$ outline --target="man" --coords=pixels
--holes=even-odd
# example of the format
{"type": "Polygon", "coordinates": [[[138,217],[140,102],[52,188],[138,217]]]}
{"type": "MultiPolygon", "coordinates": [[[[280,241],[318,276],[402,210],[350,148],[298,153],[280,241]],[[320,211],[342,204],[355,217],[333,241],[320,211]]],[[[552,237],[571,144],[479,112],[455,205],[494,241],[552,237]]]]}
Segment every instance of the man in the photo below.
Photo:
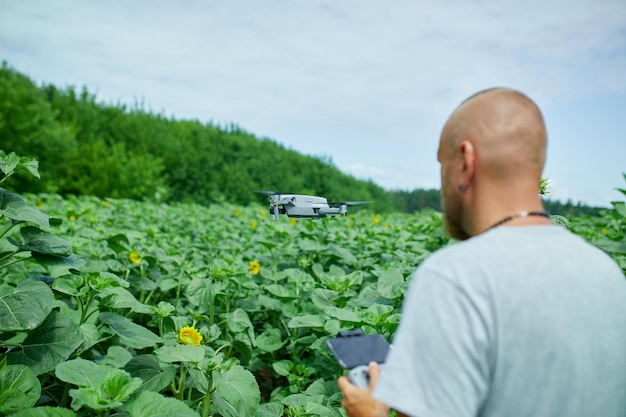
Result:
{"type": "Polygon", "coordinates": [[[390,408],[411,417],[528,416],[537,417],[626,416],[626,281],[621,270],[607,255],[561,227],[551,223],[539,197],[538,186],[545,161],[546,131],[540,110],[529,98],[519,92],[503,88],[481,91],[463,102],[453,113],[443,128],[438,149],[446,230],[452,237],[464,241],[438,251],[421,264],[414,273],[403,307],[402,319],[382,374],[376,364],[370,364],[371,386],[365,389],[354,387],[344,376],[337,381],[344,394],[343,405],[349,416],[387,416],[390,408]]]}

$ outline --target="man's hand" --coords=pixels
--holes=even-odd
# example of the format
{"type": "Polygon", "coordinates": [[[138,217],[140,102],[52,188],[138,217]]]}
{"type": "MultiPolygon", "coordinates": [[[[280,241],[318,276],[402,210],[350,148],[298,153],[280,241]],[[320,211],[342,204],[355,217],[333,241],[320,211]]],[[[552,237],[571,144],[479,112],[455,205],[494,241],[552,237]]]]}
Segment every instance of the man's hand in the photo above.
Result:
{"type": "Polygon", "coordinates": [[[372,393],[380,377],[381,372],[379,367],[374,361],[369,364],[370,385],[365,388],[359,388],[352,384],[346,376],[341,376],[338,380],[338,385],[344,395],[342,405],[349,417],[388,417],[390,408],[373,398],[372,393]]]}

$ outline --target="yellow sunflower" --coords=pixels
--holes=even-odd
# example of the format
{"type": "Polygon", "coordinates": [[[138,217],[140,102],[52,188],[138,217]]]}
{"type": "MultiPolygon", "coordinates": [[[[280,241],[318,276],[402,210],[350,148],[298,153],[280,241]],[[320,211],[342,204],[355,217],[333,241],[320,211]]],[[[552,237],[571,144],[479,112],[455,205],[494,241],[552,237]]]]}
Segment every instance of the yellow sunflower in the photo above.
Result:
{"type": "Polygon", "coordinates": [[[257,226],[257,221],[254,219],[253,219],[250,226],[251,226],[251,229],[255,230],[257,226]]]}
{"type": "Polygon", "coordinates": [[[203,337],[195,327],[191,326],[183,326],[179,331],[179,339],[181,343],[194,346],[199,346],[201,342],[203,337]]]}
{"type": "Polygon", "coordinates": [[[257,261],[255,260],[250,262],[250,267],[249,272],[255,275],[259,274],[261,266],[261,264],[257,261]]]}
{"type": "Polygon", "coordinates": [[[136,252],[135,251],[131,251],[128,256],[128,259],[131,263],[136,264],[140,263],[142,260],[141,256],[136,252]]]}

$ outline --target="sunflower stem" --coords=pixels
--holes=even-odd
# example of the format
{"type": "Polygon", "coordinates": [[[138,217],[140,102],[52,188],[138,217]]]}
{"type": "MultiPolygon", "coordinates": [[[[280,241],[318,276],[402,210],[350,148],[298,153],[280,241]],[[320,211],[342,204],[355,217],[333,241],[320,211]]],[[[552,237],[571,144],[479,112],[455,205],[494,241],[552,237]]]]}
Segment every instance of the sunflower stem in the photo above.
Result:
{"type": "Polygon", "coordinates": [[[192,402],[193,384],[191,384],[188,389],[187,392],[187,401],[190,405],[192,402]]]}
{"type": "Polygon", "coordinates": [[[208,417],[209,416],[209,412],[211,400],[211,395],[210,393],[206,393],[204,399],[204,403],[202,416],[204,417],[208,417]]]}
{"type": "Polygon", "coordinates": [[[180,299],[180,295],[182,283],[182,281],[180,277],[178,279],[178,284],[176,290],[176,304],[177,310],[179,307],[180,299]]]}
{"type": "Polygon", "coordinates": [[[202,417],[208,417],[209,415],[210,406],[211,402],[211,394],[213,390],[212,383],[212,375],[209,375],[208,382],[208,386],[207,393],[205,394],[203,403],[204,403],[202,415],[202,417]]]}
{"type": "Polygon", "coordinates": [[[175,380],[170,383],[170,388],[172,392],[174,395],[174,397],[178,397],[178,391],[176,387],[175,380]]]}
{"type": "Polygon", "coordinates": [[[148,304],[153,295],[155,290],[151,290],[148,294],[146,298],[142,301],[144,304],[148,304]]]}
{"type": "Polygon", "coordinates": [[[291,332],[288,327],[286,323],[283,318],[280,318],[280,321],[281,323],[284,327],[286,331],[288,337],[292,336],[291,335],[291,332]]]}
{"type": "MultiPolygon", "coordinates": [[[[17,221],[19,222],[14,223],[5,230],[0,236],[0,238],[4,237],[7,233],[15,227],[25,222],[21,221],[17,221]]],[[[3,215],[2,217],[4,217],[3,215]]]]}
{"type": "Polygon", "coordinates": [[[7,343],[1,340],[0,341],[0,347],[5,348],[22,348],[23,346],[22,344],[16,343],[7,343]]]}
{"type": "Polygon", "coordinates": [[[96,293],[92,292],[87,296],[87,298],[86,302],[82,305],[81,317],[80,324],[82,324],[86,321],[90,314],[88,314],[89,308],[95,294],[96,293]]]}
{"type": "MultiPolygon", "coordinates": [[[[31,257],[24,257],[11,262],[8,262],[4,264],[0,265],[0,269],[5,268],[12,265],[30,258],[31,257]]],[[[11,256],[17,253],[21,251],[19,251],[11,254],[11,256]]]]}
{"type": "Polygon", "coordinates": [[[14,172],[9,172],[9,173],[5,175],[1,180],[0,178],[0,184],[7,180],[8,178],[12,176],[14,172]]]}
{"type": "Polygon", "coordinates": [[[230,299],[227,295],[225,302],[225,311],[227,315],[230,311],[230,299]]]}
{"type": "Polygon", "coordinates": [[[209,310],[209,321],[211,326],[213,325],[215,321],[214,318],[215,315],[214,306],[215,301],[214,298],[213,298],[210,303],[209,310]]]}
{"type": "Polygon", "coordinates": [[[70,387],[70,384],[66,382],[60,405],[63,407],[67,407],[68,403],[70,387]]]}
{"type": "Polygon", "coordinates": [[[271,252],[272,253],[273,265],[273,275],[275,278],[278,272],[278,255],[277,257],[276,252],[273,248],[271,252]]]}
{"type": "Polygon", "coordinates": [[[184,397],[184,393],[186,377],[186,365],[183,363],[181,363],[180,379],[179,384],[178,391],[177,389],[176,395],[179,400],[183,401],[184,397]]]}

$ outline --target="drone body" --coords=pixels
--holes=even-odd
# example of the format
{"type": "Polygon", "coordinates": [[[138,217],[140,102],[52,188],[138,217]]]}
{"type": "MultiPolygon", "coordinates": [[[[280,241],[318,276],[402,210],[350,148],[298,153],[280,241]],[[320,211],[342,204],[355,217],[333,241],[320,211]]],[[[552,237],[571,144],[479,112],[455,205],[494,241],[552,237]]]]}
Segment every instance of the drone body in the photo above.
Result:
{"type": "Polygon", "coordinates": [[[310,218],[316,220],[320,218],[329,216],[334,217],[338,215],[346,215],[348,206],[367,203],[367,201],[355,202],[345,202],[329,203],[325,197],[297,194],[283,194],[271,191],[256,191],[257,193],[268,195],[269,205],[269,211],[274,220],[278,220],[279,214],[285,214],[289,217],[300,218],[310,218]]]}

